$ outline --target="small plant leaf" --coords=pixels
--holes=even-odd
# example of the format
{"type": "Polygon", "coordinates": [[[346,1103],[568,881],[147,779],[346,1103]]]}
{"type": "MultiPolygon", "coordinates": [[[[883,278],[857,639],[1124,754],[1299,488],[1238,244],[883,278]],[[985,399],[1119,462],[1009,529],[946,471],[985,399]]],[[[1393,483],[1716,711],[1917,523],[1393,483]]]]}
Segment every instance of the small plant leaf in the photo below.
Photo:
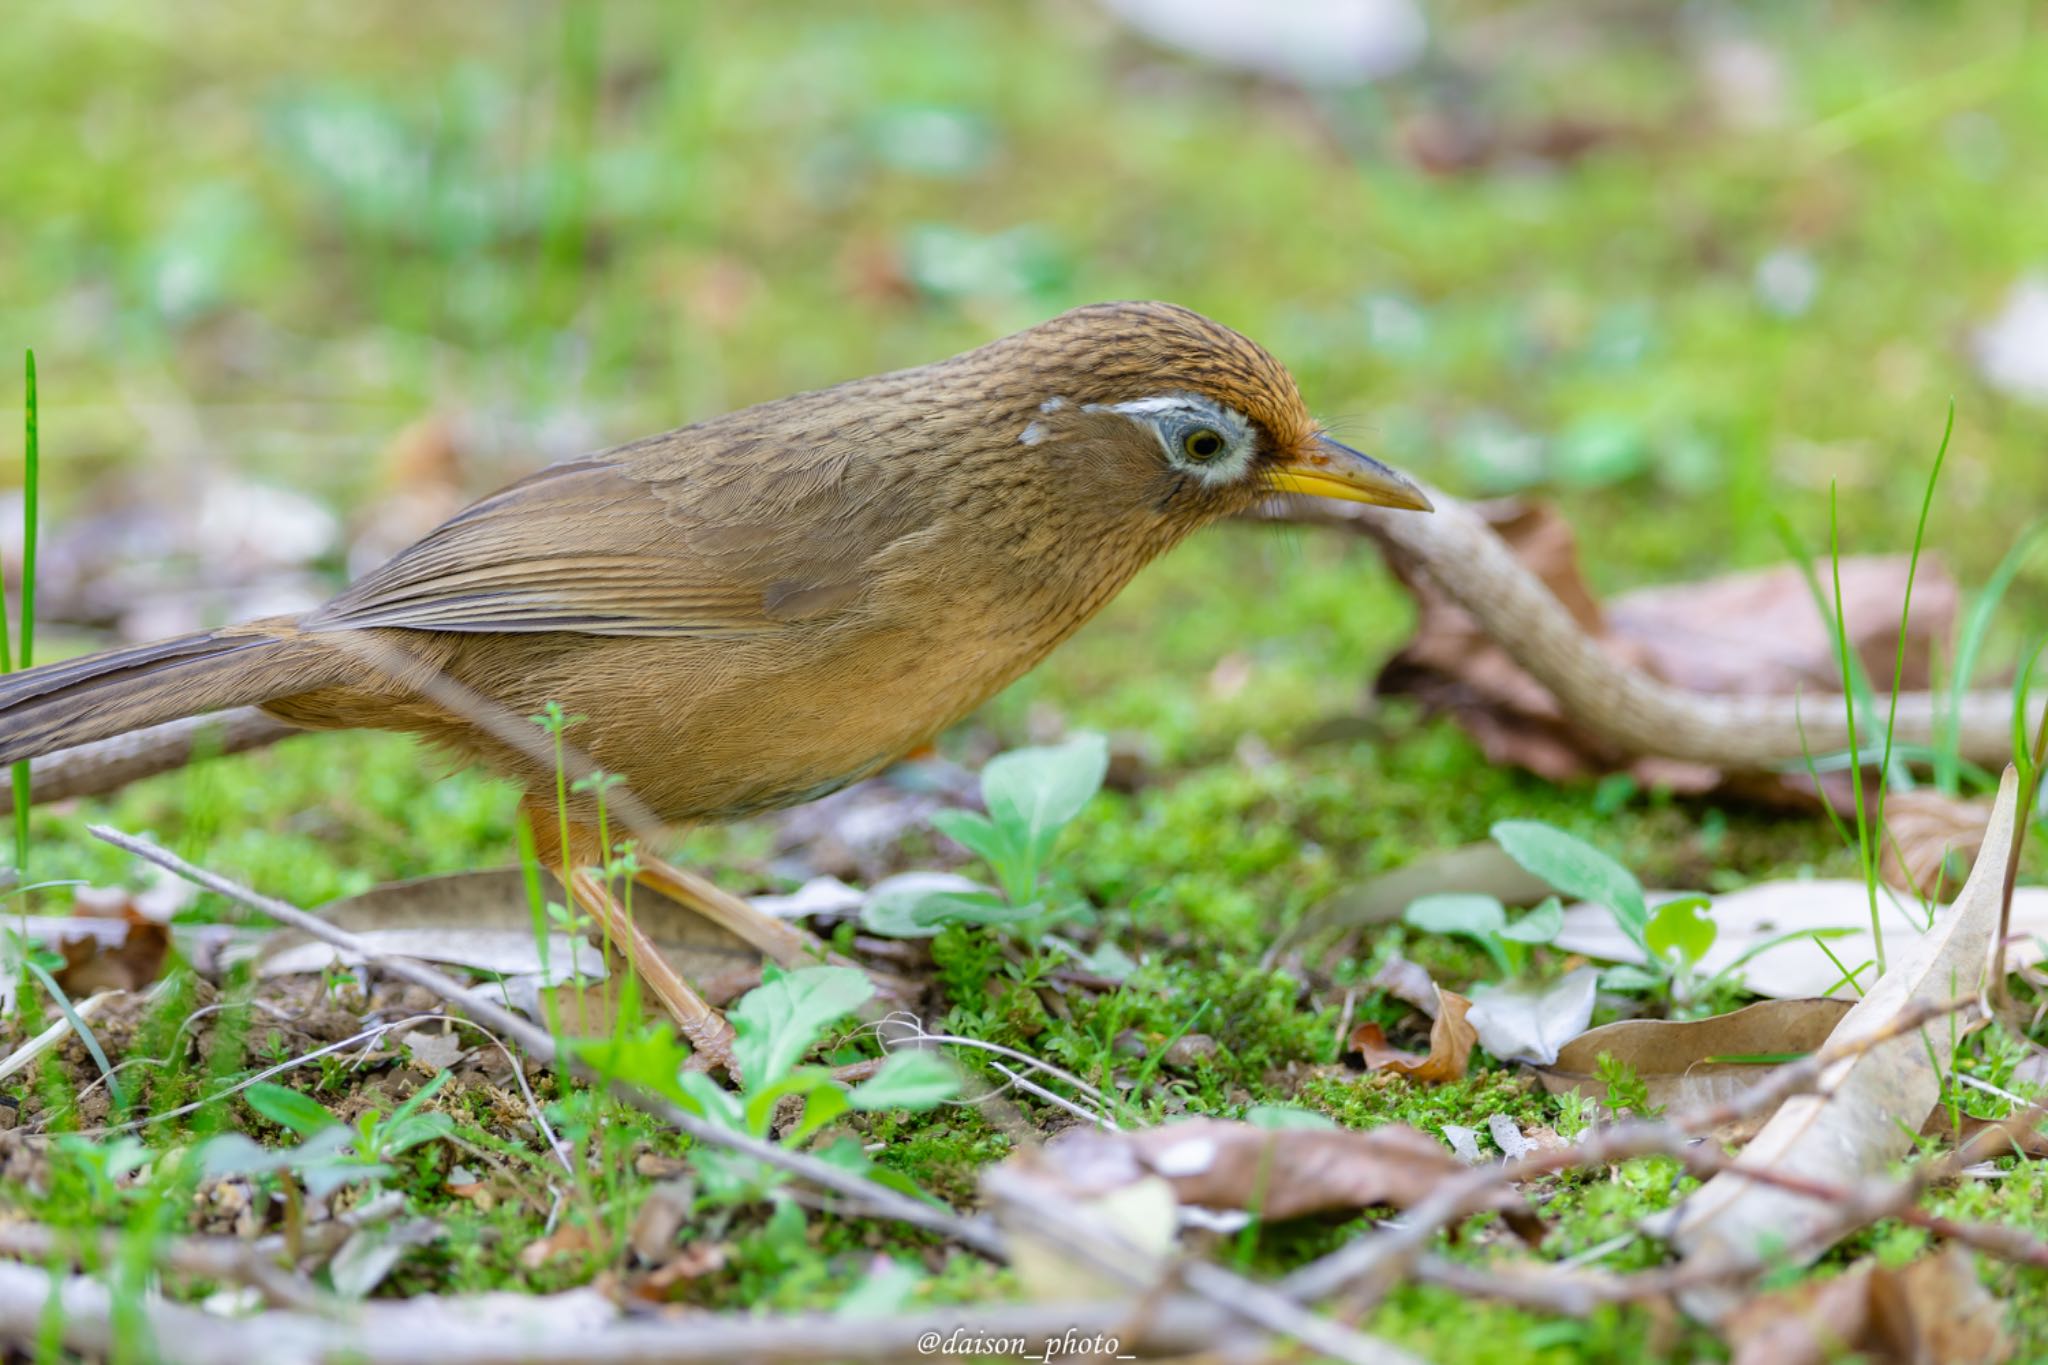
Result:
{"type": "Polygon", "coordinates": [[[256,1083],[242,1092],[245,1102],[260,1115],[304,1139],[340,1125],[340,1119],[316,1101],[296,1090],[270,1083],[256,1083]]]}
{"type": "Polygon", "coordinates": [[[817,1066],[798,1067],[765,1087],[749,1087],[745,1097],[744,1116],[745,1130],[757,1137],[767,1137],[777,1107],[784,1098],[794,1095],[813,1097],[835,1086],[830,1070],[817,1066]]]}
{"type": "Polygon", "coordinates": [[[690,1051],[667,1024],[650,1024],[638,1030],[629,1029],[598,1038],[565,1040],[565,1050],[600,1074],[636,1085],[675,1103],[696,1115],[705,1112],[699,1100],[681,1083],[683,1066],[690,1051]]]}
{"type": "Polygon", "coordinates": [[[1708,913],[1711,902],[1703,897],[1686,897],[1662,904],[1646,926],[1645,939],[1648,950],[1659,962],[1682,961],[1687,964],[1697,964],[1713,946],[1718,930],[1708,913]]]}
{"type": "Polygon", "coordinates": [[[873,1077],[853,1089],[848,1097],[852,1108],[865,1111],[899,1109],[916,1111],[927,1110],[958,1093],[959,1080],[952,1068],[936,1053],[919,1050],[905,1050],[892,1053],[873,1077]]]}
{"type": "Polygon", "coordinates": [[[749,1092],[773,1086],[790,1072],[830,1025],[859,1007],[874,994],[874,986],[860,970],[844,967],[811,967],[785,974],[749,992],[731,1009],[728,1016],[737,1034],[732,1048],[749,1092]]]}
{"type": "Polygon", "coordinates": [[[1402,917],[1403,923],[1424,932],[1442,934],[1459,934],[1482,940],[1489,936],[1501,934],[1507,923],[1505,911],[1500,901],[1491,896],[1464,894],[1438,894],[1419,898],[1408,906],[1402,917]]]}
{"type": "Polygon", "coordinates": [[[836,1083],[813,1090],[807,1095],[803,1113],[797,1125],[782,1137],[784,1144],[792,1147],[800,1145],[816,1132],[851,1109],[845,1086],[836,1083]]]}
{"type": "Polygon", "coordinates": [[[1642,945],[1649,914],[1642,886],[1632,873],[1600,850],[1582,840],[1546,824],[1534,821],[1501,821],[1492,827],[1493,838],[1519,863],[1563,893],[1607,906],[1619,925],[1635,942],[1642,945]]]}
{"type": "Polygon", "coordinates": [[[1036,903],[1014,905],[991,893],[938,891],[926,894],[915,904],[910,917],[913,925],[934,933],[948,925],[1010,926],[1028,922],[1043,916],[1044,908],[1036,903]]]}
{"type": "Polygon", "coordinates": [[[1499,936],[1514,942],[1536,945],[1550,943],[1563,927],[1563,908],[1558,898],[1552,896],[1517,920],[1507,925],[1499,931],[1499,936]]]}
{"type": "Polygon", "coordinates": [[[981,858],[1000,874],[1004,868],[1016,862],[1022,852],[1008,829],[997,825],[988,818],[976,812],[964,810],[941,810],[932,815],[931,822],[938,831],[981,858]]]}
{"type": "Polygon", "coordinates": [[[1108,750],[1103,736],[1081,733],[1061,745],[1017,749],[988,761],[981,778],[982,794],[992,822],[1011,831],[1035,870],[1060,832],[1098,792],[1107,774],[1108,750]]]}
{"type": "Polygon", "coordinates": [[[1664,984],[1664,977],[1645,968],[1629,964],[1619,964],[1605,969],[1600,973],[1599,984],[1603,989],[1622,992],[1635,992],[1656,990],[1664,984]]]}

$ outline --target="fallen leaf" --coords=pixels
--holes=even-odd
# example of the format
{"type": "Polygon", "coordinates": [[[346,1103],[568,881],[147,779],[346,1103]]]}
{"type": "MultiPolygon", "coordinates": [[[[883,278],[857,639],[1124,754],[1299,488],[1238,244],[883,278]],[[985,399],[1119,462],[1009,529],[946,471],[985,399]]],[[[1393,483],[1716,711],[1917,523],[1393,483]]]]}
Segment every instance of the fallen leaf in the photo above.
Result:
{"type": "Polygon", "coordinates": [[[2010,289],[1999,315],[1974,333],[1972,349],[1979,371],[1986,383],[2007,396],[2048,406],[2048,277],[2032,274],[2020,278],[2010,289]]]}
{"type": "Polygon", "coordinates": [[[446,1234],[440,1224],[430,1219],[404,1219],[394,1224],[375,1224],[358,1227],[336,1251],[327,1266],[330,1284],[343,1298],[359,1300],[368,1296],[389,1274],[410,1249],[439,1239],[446,1234]]]}
{"type": "Polygon", "coordinates": [[[1868,1362],[1939,1365],[1951,1362],[1997,1365],[2013,1353],[2000,1304],[1984,1289],[1968,1253],[1954,1247],[1891,1270],[1867,1260],[1831,1279],[1805,1282],[1786,1290],[1747,1299],[1721,1324],[1736,1365],[1821,1365],[1853,1355],[1868,1362]]]}
{"type": "Polygon", "coordinates": [[[1931,898],[1949,894],[1966,879],[1980,847],[1990,812],[1989,802],[1951,797],[1929,787],[1888,795],[1884,805],[1884,834],[1880,870],[1887,884],[1919,897],[1931,898]]]}
{"type": "Polygon", "coordinates": [[[537,1269],[550,1261],[563,1256],[584,1255],[597,1249],[598,1243],[587,1226],[580,1223],[564,1222],[550,1235],[529,1243],[518,1251],[517,1261],[524,1269],[537,1269]]]}
{"type": "MultiPolygon", "coordinates": [[[[1858,992],[1844,978],[1842,967],[1864,968],[1857,980],[1867,990],[1876,953],[1870,927],[1869,891],[1865,883],[1842,878],[1764,883],[1714,898],[1710,916],[1719,933],[1698,966],[1710,976],[1732,965],[1741,954],[1762,949],[1739,969],[1744,988],[1754,994],[1783,1000],[1832,994],[1853,999],[1858,992]],[[1798,938],[1763,949],[1765,941],[1798,931],[1826,932],[1826,939],[1798,938]]],[[[1644,964],[1646,956],[1617,926],[1605,906],[1582,904],[1568,908],[1553,947],[1605,961],[1644,964]]],[[[2048,958],[2048,887],[2018,887],[2013,895],[2008,963],[2016,968],[2048,958]]],[[[1877,898],[1888,958],[1898,959],[1927,934],[1928,915],[1915,899],[1880,886],[1877,898]]],[[[1659,890],[1648,895],[1653,907],[1682,894],[1659,890]]],[[[1937,931],[1954,912],[1937,908],[1933,918],[1937,931]]]]}
{"type": "MultiPolygon", "coordinates": [[[[1879,1174],[1910,1149],[1919,1126],[1939,1098],[1942,1075],[1951,1062],[1958,1029],[1936,1026],[1888,1040],[1833,1064],[1819,1079],[1819,1093],[1788,1098],[1737,1158],[1737,1163],[1851,1187],[1879,1174]]],[[[1982,989],[2005,898],[2004,875],[2015,837],[2019,784],[2016,770],[2007,768],[1975,873],[1931,933],[1895,954],[1890,968],[1844,1016],[1827,1039],[1830,1044],[1846,1044],[1884,1030],[1907,1008],[1982,989]]],[[[1683,1203],[1673,1239],[1690,1265],[1705,1269],[1791,1255],[1808,1262],[1849,1231],[1830,1204],[1753,1182],[1732,1171],[1715,1175],[1683,1203]]],[[[1743,1292],[1723,1286],[1687,1290],[1680,1301],[1695,1317],[1716,1322],[1741,1303],[1743,1292]]]]}
{"type": "Polygon", "coordinates": [[[1265,76],[1292,85],[1339,87],[1358,85],[1400,72],[1423,55],[1429,28],[1415,0],[1300,0],[1278,7],[1255,0],[1102,0],[1105,9],[1148,39],[1208,63],[1265,76]]]}
{"type": "MultiPolygon", "coordinates": [[[[510,868],[426,877],[386,884],[321,906],[316,913],[383,952],[452,964],[505,977],[509,997],[538,1007],[535,990],[555,985],[580,972],[588,981],[604,983],[608,972],[602,955],[591,941],[552,928],[547,937],[547,969],[544,974],[523,870],[510,868]]],[[[745,943],[681,905],[643,887],[633,889],[634,919],[686,978],[715,979],[730,968],[756,968],[760,956],[745,943]]],[[[268,977],[326,970],[345,958],[336,949],[297,931],[283,930],[266,937],[255,951],[260,975],[268,977]]],[[[544,893],[559,901],[559,887],[545,881],[544,893]]]]}
{"type": "MultiPolygon", "coordinates": [[[[1602,606],[1581,578],[1572,529],[1553,508],[1516,499],[1475,504],[1475,509],[1558,598],[1579,625],[1617,659],[1674,685],[1713,695],[1836,693],[1840,687],[1837,646],[1796,565],[1629,592],[1602,606]]],[[[1779,804],[1810,805],[1817,793],[1804,775],[1728,775],[1706,765],[1623,753],[1566,717],[1548,691],[1521,668],[1419,569],[1396,554],[1392,565],[1419,602],[1416,636],[1386,666],[1375,685],[1380,693],[1413,695],[1454,715],[1495,763],[1514,764],[1559,783],[1607,772],[1629,772],[1644,784],[1691,795],[1719,790],[1779,804]]],[[[1872,677],[1890,678],[1898,645],[1900,606],[1911,563],[1897,557],[1846,557],[1841,562],[1847,636],[1872,677]]],[[[1945,571],[1922,556],[1907,625],[1905,687],[1925,686],[1935,641],[1946,638],[1956,611],[1957,591],[1945,571]]],[[[1854,799],[1845,781],[1820,793],[1828,800],[1854,799]]]]}
{"type": "Polygon", "coordinates": [[[1584,1032],[1561,1049],[1553,1064],[1538,1071],[1540,1082],[1552,1094],[1574,1091],[1604,1105],[1608,1103],[1607,1087],[1597,1077],[1598,1059],[1604,1054],[1629,1067],[1645,1085],[1649,1105],[1683,1109],[1720,1103],[1764,1079],[1772,1065],[1727,1059],[1809,1053],[1822,1045],[1851,1007],[1851,1002],[1829,998],[1762,1001],[1724,1015],[1689,1021],[1650,1019],[1623,1020],[1584,1032]]]}
{"type": "Polygon", "coordinates": [[[1466,1126],[1454,1124],[1444,1124],[1441,1131],[1457,1158],[1466,1165],[1475,1166],[1484,1164],[1486,1160],[1478,1145],[1479,1130],[1466,1126]]]}
{"type": "Polygon", "coordinates": [[[668,1262],[675,1249],[678,1236],[690,1217],[695,1197],[695,1184],[687,1179],[658,1182],[650,1188],[636,1215],[627,1239],[634,1254],[646,1265],[659,1266],[668,1262]]]}
{"type": "Polygon", "coordinates": [[[629,1290],[635,1297],[652,1302],[668,1301],[675,1287],[716,1273],[727,1265],[728,1246],[720,1241],[700,1240],[687,1243],[655,1268],[629,1282],[629,1290]]]}
{"type": "Polygon", "coordinates": [[[1410,1005],[1433,1019],[1438,1011],[1438,988],[1426,969],[1402,957],[1394,956],[1387,960],[1367,983],[1368,989],[1383,990],[1392,997],[1410,1005]]]}
{"type": "MultiPolygon", "coordinates": [[[[95,902],[82,898],[75,902],[73,920],[94,921],[94,930],[61,939],[58,947],[66,962],[54,975],[67,994],[76,998],[107,991],[134,991],[150,984],[159,978],[171,943],[166,923],[139,912],[132,900],[117,893],[113,899],[95,902]]],[[[8,924],[19,931],[21,921],[17,919],[8,924]]]]}
{"type": "Polygon", "coordinates": [[[1436,1084],[1463,1079],[1467,1073],[1470,1053],[1478,1037],[1476,1029],[1466,1020],[1471,1003],[1464,995],[1436,987],[1438,1007],[1432,1023],[1429,1054],[1423,1056],[1389,1046],[1379,1025],[1371,1021],[1359,1025],[1350,1036],[1349,1046],[1363,1056],[1367,1070],[1390,1071],[1423,1083],[1436,1084]]]}
{"type": "Polygon", "coordinates": [[[1524,1136],[1521,1129],[1511,1117],[1502,1113],[1490,1115],[1487,1121],[1488,1130],[1505,1157],[1510,1160],[1518,1159],[1534,1150],[1534,1144],[1524,1136]]]}
{"type": "MultiPolygon", "coordinates": [[[[1195,1119],[1127,1133],[1078,1128],[1029,1153],[1031,1168],[1072,1196],[1095,1196],[1150,1178],[1165,1180],[1179,1204],[1256,1213],[1268,1221],[1385,1205],[1404,1209],[1427,1196],[1437,1184],[1460,1173],[1464,1167],[1442,1144],[1406,1125],[1389,1124],[1363,1131],[1333,1127],[1268,1127],[1235,1120],[1195,1119]]],[[[1523,1236],[1541,1228],[1520,1196],[1502,1190],[1493,1204],[1523,1236]]]]}
{"type": "Polygon", "coordinates": [[[407,1050],[411,1061],[431,1074],[453,1068],[468,1051],[454,1032],[432,1032],[422,1029],[414,1029],[403,1035],[399,1041],[407,1050]]]}
{"type": "Polygon", "coordinates": [[[1594,967],[1580,967],[1546,986],[1492,985],[1474,987],[1468,1020],[1476,1032],[1478,1042],[1497,1058],[1546,1065],[1556,1060],[1560,1048],[1583,1032],[1592,1017],[1599,973],[1594,967]]]}

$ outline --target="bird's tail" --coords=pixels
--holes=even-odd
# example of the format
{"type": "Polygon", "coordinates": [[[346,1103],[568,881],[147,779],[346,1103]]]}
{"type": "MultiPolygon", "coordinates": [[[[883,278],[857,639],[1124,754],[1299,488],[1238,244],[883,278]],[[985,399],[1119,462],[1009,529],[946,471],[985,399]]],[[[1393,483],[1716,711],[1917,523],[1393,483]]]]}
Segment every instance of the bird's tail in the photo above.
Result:
{"type": "Polygon", "coordinates": [[[59,662],[0,677],[0,765],[165,722],[235,706],[255,704],[329,685],[349,675],[345,657],[280,623],[276,632],[242,627],[186,635],[59,662]]]}

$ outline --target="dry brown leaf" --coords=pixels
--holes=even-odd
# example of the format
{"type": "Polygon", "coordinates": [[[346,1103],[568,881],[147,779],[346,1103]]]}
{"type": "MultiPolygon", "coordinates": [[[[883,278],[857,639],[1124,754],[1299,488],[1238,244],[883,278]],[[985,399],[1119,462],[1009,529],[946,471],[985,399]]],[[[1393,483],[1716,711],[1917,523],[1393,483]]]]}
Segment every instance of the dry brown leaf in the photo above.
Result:
{"type": "Polygon", "coordinates": [[[1989,802],[1951,797],[1929,788],[1891,794],[1885,800],[1881,873],[1888,884],[1921,897],[1943,899],[1967,877],[1982,841],[1991,810],[1989,802]]]}
{"type": "Polygon", "coordinates": [[[2005,1331],[2001,1306],[1982,1286],[1967,1252],[1953,1248],[1890,1270],[1868,1260],[1830,1280],[1805,1282],[1790,1289],[1747,1300],[1722,1324],[1736,1365],[1819,1365],[1853,1354],[1873,1365],[1948,1365],[1955,1361],[1997,1365],[2011,1356],[2012,1344],[2005,1331]]]}
{"type": "Polygon", "coordinates": [[[1586,1031],[1560,1050],[1556,1063],[1537,1072],[1543,1085],[1551,1093],[1575,1091],[1603,1104],[1608,1102],[1607,1087],[1597,1079],[1598,1059],[1604,1054],[1629,1067],[1643,1081],[1651,1106],[1686,1108],[1720,1103],[1764,1079],[1770,1066],[1711,1059],[1771,1054],[1808,1053],[1821,1046],[1851,1007],[1851,1001],[1823,998],[1763,1001],[1724,1015],[1693,1021],[1643,1019],[1619,1021],[1586,1031]]]}
{"type": "Polygon", "coordinates": [[[689,1180],[672,1180],[658,1183],[651,1188],[636,1215],[628,1236],[629,1246],[642,1263],[653,1266],[666,1265],[675,1250],[678,1236],[689,1218],[695,1195],[695,1185],[689,1180]]]}
{"type": "MultiPolygon", "coordinates": [[[[1627,593],[1601,606],[1580,576],[1573,533],[1560,514],[1546,504],[1502,499],[1474,507],[1523,562],[1554,592],[1579,625],[1619,660],[1677,686],[1715,694],[1833,693],[1841,690],[1835,641],[1795,565],[1627,593]]],[[[1397,557],[1394,565],[1420,606],[1416,636],[1380,673],[1378,691],[1413,695],[1456,716],[1494,762],[1518,765],[1556,782],[1625,770],[1645,784],[1690,793],[1727,789],[1754,799],[1808,805],[1815,793],[1806,777],[1732,777],[1706,765],[1624,754],[1564,716],[1551,694],[1513,661],[1424,574],[1397,557]]],[[[1910,562],[1904,557],[1866,557],[1841,560],[1847,634],[1873,679],[1892,677],[1902,599],[1910,562]]],[[[1954,618],[1958,595],[1945,570],[1922,557],[1908,624],[1904,686],[1925,686],[1934,641],[1944,637],[1954,618]]],[[[1845,781],[1823,793],[1836,802],[1853,795],[1845,781]]]]}
{"type": "Polygon", "coordinates": [[[1433,1019],[1438,1011],[1438,988],[1425,968],[1398,955],[1387,960],[1367,983],[1368,989],[1383,990],[1392,997],[1410,1005],[1433,1019]]]}
{"type": "Polygon", "coordinates": [[[582,1255],[594,1251],[601,1245],[587,1225],[565,1221],[549,1236],[532,1242],[521,1248],[517,1256],[518,1264],[527,1269],[536,1269],[557,1257],[582,1255]]]}
{"type": "MultiPolygon", "coordinates": [[[[80,888],[70,917],[51,926],[57,948],[66,961],[55,977],[68,995],[78,999],[104,991],[134,991],[155,982],[161,974],[171,942],[165,918],[127,892],[111,889],[80,888]]],[[[8,923],[18,929],[22,921],[16,918],[8,923]]]]}
{"type": "Polygon", "coordinates": [[[677,1287],[713,1274],[725,1267],[728,1255],[727,1244],[716,1241],[695,1241],[683,1245],[675,1254],[651,1271],[633,1278],[628,1282],[628,1292],[637,1298],[651,1302],[663,1302],[675,1297],[674,1291],[677,1287]]]}
{"type": "MultiPolygon", "coordinates": [[[[1939,1098],[1942,1073],[1950,1064],[1959,1029],[1936,1025],[1886,1040],[1835,1063],[1820,1076],[1818,1093],[1788,1099],[1737,1159],[1737,1164],[1851,1187],[1878,1174],[1909,1150],[1919,1126],[1939,1098]]],[[[1899,952],[1885,975],[1845,1014],[1827,1041],[1839,1045],[1869,1038],[1888,1028],[1903,1011],[1982,989],[2005,898],[2004,874],[2016,834],[2018,773],[2007,769],[1976,871],[1947,915],[1908,951],[1899,952]]],[[[1848,1231],[1832,1205],[1745,1179],[1737,1170],[1715,1175],[1683,1204],[1673,1241],[1696,1268],[1751,1264],[1766,1255],[1796,1254],[1810,1260],[1848,1231]]],[[[1741,1303],[1742,1293],[1725,1287],[1688,1290],[1681,1301],[1694,1316],[1716,1322],[1741,1303]]]]}
{"type": "MultiPolygon", "coordinates": [[[[1178,1203],[1212,1209],[1255,1211],[1268,1221],[1383,1205],[1406,1208],[1428,1195],[1440,1181],[1462,1174],[1464,1166],[1439,1142],[1406,1125],[1390,1124],[1364,1131],[1333,1128],[1270,1128],[1234,1120],[1196,1119],[1133,1132],[1075,1130],[1028,1155],[1035,1172],[1058,1182],[1069,1194],[1092,1198],[1154,1176],[1167,1181],[1178,1203]]],[[[1494,1205],[1524,1237],[1539,1234],[1541,1226],[1518,1195],[1503,1190],[1494,1205]]]]}
{"type": "Polygon", "coordinates": [[[1390,1071],[1424,1083],[1437,1084],[1463,1079],[1467,1073],[1470,1054],[1477,1040],[1477,1031],[1466,1019],[1471,1003],[1466,997],[1436,986],[1437,1005],[1430,1035],[1430,1050],[1426,1056],[1390,1047],[1379,1024],[1371,1022],[1360,1024],[1350,1036],[1349,1046],[1362,1055],[1368,1070],[1390,1071]]]}

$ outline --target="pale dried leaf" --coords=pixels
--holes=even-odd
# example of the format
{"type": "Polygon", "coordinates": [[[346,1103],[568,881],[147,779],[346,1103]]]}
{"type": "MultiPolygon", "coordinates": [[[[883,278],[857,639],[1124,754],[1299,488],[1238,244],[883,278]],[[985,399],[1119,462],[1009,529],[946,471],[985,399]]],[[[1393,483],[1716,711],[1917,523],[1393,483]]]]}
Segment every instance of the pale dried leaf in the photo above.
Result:
{"type": "Polygon", "coordinates": [[[1533,1142],[1522,1133],[1521,1129],[1511,1117],[1503,1113],[1496,1113],[1488,1117],[1487,1125],[1496,1145],[1508,1160],[1516,1160],[1536,1149],[1533,1142]]]}
{"type": "Polygon", "coordinates": [[[1736,1365],[1821,1365],[1856,1353],[1865,1360],[1995,1365],[2011,1357],[2012,1344],[2004,1329],[2002,1306],[1982,1287],[1969,1254],[1953,1247],[1890,1270],[1868,1260],[1831,1279],[1808,1281],[1786,1290],[1744,1300],[1722,1323],[1736,1365]]]}
{"type": "Polygon", "coordinates": [[[1990,813],[1989,802],[1951,797],[1930,788],[1892,794],[1885,801],[1881,872],[1888,884],[1921,898],[1946,897],[1966,878],[1982,842],[1990,813]]]}
{"type": "Polygon", "coordinates": [[[1438,988],[1426,969],[1405,958],[1394,956],[1385,962],[1367,983],[1368,989],[1383,990],[1394,998],[1412,1006],[1433,1020],[1438,1010],[1438,988]]]}
{"type": "Polygon", "coordinates": [[[1545,986],[1493,985],[1473,988],[1469,1020],[1481,1045],[1498,1058],[1544,1065],[1554,1062],[1561,1047],[1584,1031],[1592,1016],[1599,974],[1596,968],[1582,967],[1545,986]]]}
{"type": "MultiPolygon", "coordinates": [[[[1950,1064],[1957,1033],[1952,1027],[1931,1027],[1878,1044],[1829,1068],[1820,1079],[1820,1093],[1788,1099],[1736,1160],[1790,1175],[1852,1187],[1882,1171],[1911,1148],[1915,1133],[1939,1097],[1942,1073],[1950,1064]]],[[[2004,899],[2004,874],[2017,826],[2018,773],[2007,769],[1976,871],[1951,910],[1925,938],[1895,951],[1890,969],[1840,1021],[1828,1042],[1842,1045],[1885,1029],[1904,1009],[1983,989],[2004,899]]],[[[1710,1180],[1685,1202],[1673,1240],[1694,1265],[1743,1264],[1790,1249],[1809,1260],[1846,1232],[1832,1205],[1746,1180],[1726,1171],[1710,1180]]],[[[1689,1312],[1708,1321],[1719,1320],[1742,1300],[1738,1290],[1702,1287],[1682,1297],[1689,1312]]]]}
{"type": "Polygon", "coordinates": [[[1446,1124],[1441,1127],[1441,1132],[1460,1162],[1474,1166],[1484,1164],[1486,1159],[1478,1144],[1480,1134],[1478,1130],[1464,1125],[1446,1124]]]}
{"type": "MultiPolygon", "coordinates": [[[[1711,915],[1719,934],[1699,967],[1711,976],[1763,941],[1796,931],[1840,931],[1822,943],[1806,937],[1763,950],[1740,969],[1744,988],[1756,994],[1784,1000],[1832,994],[1853,999],[1858,993],[1845,982],[1836,961],[1853,968],[1874,962],[1867,884],[1846,878],[1764,883],[1714,898],[1711,915]]],[[[1620,931],[1606,907],[1582,904],[1568,908],[1554,947],[1605,961],[1644,963],[1644,954],[1620,931]]],[[[2048,887],[2018,887],[2013,896],[2008,962],[2015,967],[2041,962],[2048,952],[2048,887]]],[[[1926,912],[1915,898],[1880,886],[1877,898],[1888,958],[1898,960],[1925,934],[1926,912]]],[[[1667,891],[1649,895],[1654,906],[1681,894],[1667,891]]],[[[1937,907],[1934,924],[1943,925],[1954,911],[1937,907]]],[[[1857,978],[1866,991],[1872,982],[1870,969],[1857,978]]]]}
{"type": "MultiPolygon", "coordinates": [[[[1364,1131],[1336,1128],[1270,1128],[1233,1120],[1195,1119],[1133,1132],[1073,1130],[1040,1149],[1012,1158],[1041,1178],[1056,1182],[1067,1196],[1088,1198],[1153,1177],[1167,1182],[1179,1203],[1219,1210],[1244,1210],[1275,1221],[1316,1213],[1388,1205],[1407,1208],[1461,1170],[1461,1163],[1439,1143],[1410,1127],[1390,1124],[1364,1131]]],[[[1521,1231],[1535,1226],[1520,1198],[1504,1190],[1496,1204],[1521,1231]]]]}
{"type": "Polygon", "coordinates": [[[1537,1073],[1550,1093],[1577,1092],[1605,1105],[1608,1101],[1606,1086],[1597,1079],[1598,1059],[1604,1054],[1629,1067],[1644,1083],[1651,1106],[1684,1109],[1721,1103],[1766,1078],[1771,1065],[1713,1059],[1810,1052],[1822,1045],[1851,1007],[1851,1002],[1829,998],[1763,1001],[1724,1015],[1689,1021],[1642,1019],[1617,1021],[1583,1033],[1561,1050],[1554,1064],[1537,1073]]]}
{"type": "Polygon", "coordinates": [[[428,1072],[437,1072],[450,1069],[468,1052],[454,1032],[431,1032],[421,1029],[414,1029],[405,1034],[399,1041],[407,1048],[410,1060],[428,1072]]]}

